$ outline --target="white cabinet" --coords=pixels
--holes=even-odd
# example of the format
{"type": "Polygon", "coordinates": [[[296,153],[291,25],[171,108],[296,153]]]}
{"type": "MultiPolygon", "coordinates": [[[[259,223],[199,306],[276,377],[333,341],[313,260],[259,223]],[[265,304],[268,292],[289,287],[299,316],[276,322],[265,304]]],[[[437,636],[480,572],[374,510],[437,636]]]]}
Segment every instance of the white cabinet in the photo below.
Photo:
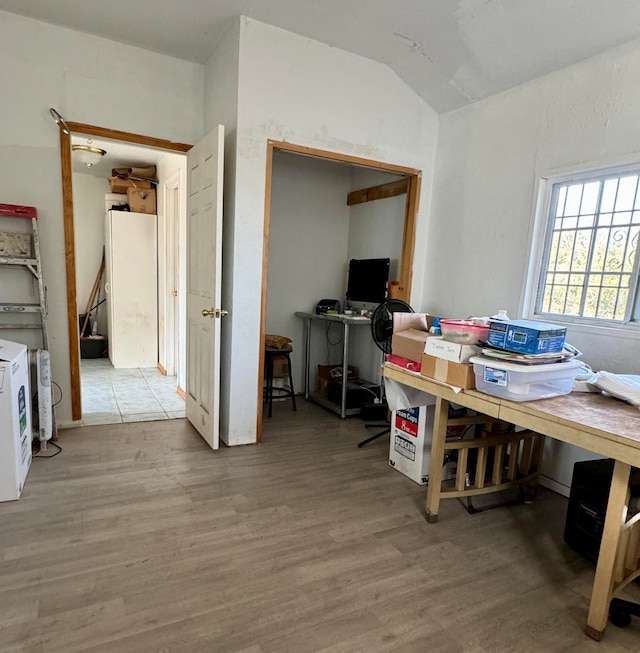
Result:
{"type": "Polygon", "coordinates": [[[105,243],[107,313],[108,317],[109,358],[115,368],[155,367],[158,361],[157,234],[157,215],[119,211],[107,211],[105,243]]]}

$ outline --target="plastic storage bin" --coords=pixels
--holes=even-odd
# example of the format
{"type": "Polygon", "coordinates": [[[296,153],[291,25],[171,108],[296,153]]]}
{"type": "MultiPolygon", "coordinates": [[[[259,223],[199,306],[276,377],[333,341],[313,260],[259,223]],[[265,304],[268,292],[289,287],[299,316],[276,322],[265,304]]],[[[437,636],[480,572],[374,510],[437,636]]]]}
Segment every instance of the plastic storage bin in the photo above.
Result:
{"type": "Polygon", "coordinates": [[[464,344],[474,345],[481,341],[486,341],[489,333],[489,326],[475,323],[471,320],[458,320],[440,319],[440,323],[441,333],[444,340],[464,344]]]}
{"type": "Polygon", "coordinates": [[[567,362],[547,364],[523,365],[494,360],[477,356],[470,359],[473,366],[476,379],[476,389],[487,394],[515,401],[529,401],[553,397],[570,393],[576,376],[583,364],[579,361],[572,360],[567,362]]]}

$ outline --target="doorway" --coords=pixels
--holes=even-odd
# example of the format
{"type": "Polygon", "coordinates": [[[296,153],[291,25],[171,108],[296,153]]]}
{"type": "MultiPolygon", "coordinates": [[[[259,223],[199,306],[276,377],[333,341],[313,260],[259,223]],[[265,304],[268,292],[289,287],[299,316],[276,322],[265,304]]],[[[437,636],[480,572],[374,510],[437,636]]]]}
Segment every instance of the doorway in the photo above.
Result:
{"type": "MultiPolygon", "coordinates": [[[[281,142],[269,141],[267,151],[264,240],[263,245],[263,272],[261,318],[261,358],[259,372],[259,397],[257,435],[257,442],[261,442],[263,409],[262,400],[262,388],[264,369],[264,346],[268,312],[267,297],[270,278],[270,262],[269,255],[271,238],[279,239],[278,230],[271,231],[271,216],[274,185],[274,163],[283,155],[311,157],[326,167],[344,168],[361,172],[370,171],[372,179],[379,178],[368,187],[359,187],[343,194],[344,211],[338,208],[335,212],[349,212],[349,206],[384,198],[397,198],[400,202],[400,215],[396,227],[400,233],[392,237],[396,244],[392,247],[396,261],[393,279],[397,281],[395,296],[406,301],[410,298],[415,236],[415,228],[421,179],[421,172],[415,169],[281,142]]],[[[327,264],[342,269],[348,262],[348,252],[354,253],[356,258],[362,257],[362,253],[367,253],[367,247],[345,247],[341,261],[335,260],[335,251],[327,252],[327,264]]],[[[309,304],[313,298],[299,292],[301,303],[309,304]]],[[[313,305],[301,305],[298,310],[313,311],[313,305]]],[[[331,229],[331,221],[327,218],[325,224],[327,229],[331,229]]],[[[315,243],[321,243],[321,234],[317,233],[315,243]]],[[[338,294],[342,300],[344,292],[343,287],[338,294]]],[[[366,175],[359,174],[357,178],[364,179],[366,175]]],[[[287,258],[293,258],[294,254],[288,253],[287,258]]],[[[303,382],[299,376],[297,383],[303,382]]],[[[319,294],[313,301],[320,299],[319,294]]]]}
{"type": "MultiPolygon", "coordinates": [[[[67,302],[72,419],[76,421],[82,419],[82,392],[78,316],[77,263],[75,233],[73,179],[73,167],[71,157],[71,138],[78,135],[95,139],[102,139],[111,144],[133,144],[161,152],[184,155],[192,146],[139,135],[77,123],[67,122],[69,133],[60,130],[64,222],[66,257],[67,302]]],[[[166,332],[177,322],[177,316],[172,316],[167,325],[166,311],[173,301],[166,301],[167,292],[173,298],[172,291],[179,293],[180,282],[175,288],[175,277],[181,276],[176,272],[184,261],[177,253],[184,247],[184,240],[175,243],[174,234],[181,236],[182,227],[175,224],[167,224],[166,218],[167,212],[163,212],[163,216],[158,225],[159,233],[168,235],[162,243],[171,242],[168,246],[164,244],[157,250],[160,269],[166,272],[160,275],[158,296],[162,320],[161,330],[165,339],[164,346],[169,341],[174,343],[174,350],[169,359],[178,371],[181,366],[174,361],[180,360],[180,347],[185,338],[178,334],[166,332]]],[[[158,187],[159,195],[173,207],[167,214],[176,218],[176,205],[180,216],[182,200],[180,191],[181,180],[168,178],[166,183],[158,187]]],[[[158,370],[159,374],[167,371],[159,360],[158,370]]]]}

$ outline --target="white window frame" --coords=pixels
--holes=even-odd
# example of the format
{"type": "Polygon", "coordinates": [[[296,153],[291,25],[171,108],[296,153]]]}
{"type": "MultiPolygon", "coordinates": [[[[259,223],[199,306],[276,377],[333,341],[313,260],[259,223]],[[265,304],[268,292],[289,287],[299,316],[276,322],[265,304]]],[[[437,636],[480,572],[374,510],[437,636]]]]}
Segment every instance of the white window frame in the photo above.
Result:
{"type": "Polygon", "coordinates": [[[536,312],[536,307],[543,264],[546,262],[545,247],[547,237],[549,213],[554,185],[570,182],[580,182],[600,176],[611,175],[623,175],[628,172],[637,172],[640,168],[640,161],[622,165],[601,166],[575,171],[546,175],[538,177],[536,194],[537,200],[534,207],[533,223],[531,231],[529,263],[525,279],[521,314],[530,319],[537,319],[571,326],[573,330],[588,333],[597,332],[614,336],[619,335],[640,340],[640,279],[634,297],[630,299],[635,305],[632,321],[625,322],[536,312]]]}

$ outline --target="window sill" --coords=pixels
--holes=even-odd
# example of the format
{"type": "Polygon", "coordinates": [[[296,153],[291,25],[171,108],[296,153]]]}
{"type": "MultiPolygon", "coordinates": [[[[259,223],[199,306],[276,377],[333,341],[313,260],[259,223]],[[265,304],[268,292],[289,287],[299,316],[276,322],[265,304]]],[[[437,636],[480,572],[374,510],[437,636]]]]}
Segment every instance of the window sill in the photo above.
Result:
{"type": "Polygon", "coordinates": [[[581,334],[611,338],[627,339],[640,341],[640,323],[635,322],[633,323],[614,325],[615,324],[597,324],[575,319],[544,314],[545,315],[533,314],[525,318],[564,326],[572,332],[581,334]]]}

